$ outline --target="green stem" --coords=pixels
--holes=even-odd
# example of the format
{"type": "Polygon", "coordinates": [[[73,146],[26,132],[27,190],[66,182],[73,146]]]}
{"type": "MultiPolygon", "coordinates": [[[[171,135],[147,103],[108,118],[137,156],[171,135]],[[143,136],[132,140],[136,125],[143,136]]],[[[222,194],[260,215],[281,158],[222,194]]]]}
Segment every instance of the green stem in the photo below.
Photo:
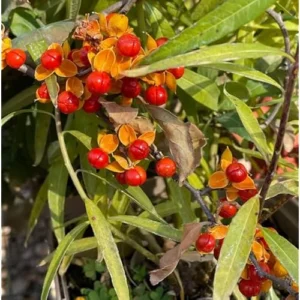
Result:
{"type": "Polygon", "coordinates": [[[146,44],[146,27],[144,9],[144,0],[138,0],[136,4],[137,11],[137,15],[138,27],[137,27],[142,44],[144,47],[146,44]]]}
{"type": "Polygon", "coordinates": [[[88,198],[76,174],[71,163],[67,150],[62,131],[60,113],[57,108],[56,110],[55,108],[55,113],[56,129],[59,143],[63,159],[66,167],[75,187],[78,193],[82,199],[83,201],[88,200],[88,198]]]}

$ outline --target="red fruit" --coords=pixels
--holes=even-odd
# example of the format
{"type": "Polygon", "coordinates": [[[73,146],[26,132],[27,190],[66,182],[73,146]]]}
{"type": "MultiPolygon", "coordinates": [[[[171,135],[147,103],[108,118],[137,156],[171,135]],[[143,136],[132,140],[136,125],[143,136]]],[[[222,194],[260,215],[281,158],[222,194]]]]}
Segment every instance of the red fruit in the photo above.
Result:
{"type": "Polygon", "coordinates": [[[145,100],[150,104],[159,106],[165,104],[167,100],[168,97],[167,92],[162,86],[150,86],[146,91],[145,96],[145,100]]]}
{"type": "Polygon", "coordinates": [[[74,112],[78,109],[79,105],[79,98],[72,93],[68,91],[64,91],[59,94],[57,100],[57,104],[60,111],[65,114],[69,114],[74,112]]]}
{"type": "Polygon", "coordinates": [[[211,234],[207,233],[202,233],[204,234],[200,234],[197,240],[195,245],[197,250],[200,252],[203,252],[208,253],[212,251],[214,249],[215,245],[216,242],[214,237],[211,234]]]}
{"type": "MultiPolygon", "coordinates": [[[[249,279],[249,280],[256,281],[262,281],[266,279],[264,277],[260,277],[254,265],[248,265],[247,268],[247,272],[249,279]]],[[[270,273],[270,269],[268,265],[267,264],[263,262],[259,262],[259,264],[262,270],[266,272],[266,273],[270,273]]]]}
{"type": "Polygon", "coordinates": [[[235,215],[237,211],[237,207],[235,205],[228,203],[224,203],[221,208],[219,215],[220,216],[224,218],[231,218],[235,215]]]}
{"type": "Polygon", "coordinates": [[[261,283],[259,282],[255,282],[250,280],[246,280],[242,279],[239,283],[239,289],[242,294],[246,297],[251,297],[256,296],[260,293],[261,287],[261,283]]]}
{"type": "Polygon", "coordinates": [[[18,69],[25,63],[26,59],[26,53],[21,49],[11,49],[6,55],[6,61],[7,65],[11,67],[11,68],[18,69]]]}
{"type": "Polygon", "coordinates": [[[144,184],[147,178],[147,176],[146,172],[143,168],[139,166],[136,166],[131,169],[126,171],[125,174],[125,183],[131,186],[138,186],[144,184]]]}
{"type": "Polygon", "coordinates": [[[87,67],[91,65],[90,64],[88,57],[88,53],[90,49],[90,47],[89,46],[85,46],[81,48],[79,54],[80,61],[81,61],[83,65],[87,67]]]}
{"type": "Polygon", "coordinates": [[[123,82],[122,85],[121,92],[125,97],[132,98],[136,97],[140,94],[141,90],[141,86],[138,79],[134,78],[125,77],[122,81],[123,82]]]}
{"type": "Polygon", "coordinates": [[[167,157],[165,157],[156,162],[155,168],[157,175],[164,177],[171,177],[175,174],[176,170],[176,166],[175,162],[171,159],[167,157]]]}
{"type": "Polygon", "coordinates": [[[91,73],[90,74],[86,80],[86,84],[89,91],[94,94],[103,94],[107,93],[110,89],[111,85],[111,79],[109,75],[105,72],[101,72],[95,71],[91,73]]]}
{"type": "Polygon", "coordinates": [[[94,148],[90,150],[87,155],[88,160],[91,166],[97,169],[101,169],[106,167],[108,165],[109,161],[109,157],[107,153],[105,152],[100,148],[94,148]]]}
{"type": "Polygon", "coordinates": [[[61,65],[62,61],[62,56],[60,52],[58,50],[54,49],[49,49],[44,52],[41,57],[41,62],[42,66],[48,70],[53,70],[57,68],[61,65]]]}
{"type": "Polygon", "coordinates": [[[125,172],[121,173],[116,173],[115,178],[116,176],[117,181],[121,184],[125,185],[126,183],[125,176],[125,172]]]}
{"type": "Polygon", "coordinates": [[[228,179],[232,182],[238,183],[241,182],[247,178],[247,171],[244,165],[240,163],[233,163],[229,165],[226,170],[226,175],[228,179]]]}
{"type": "Polygon", "coordinates": [[[214,251],[214,256],[217,260],[218,259],[220,254],[221,248],[223,244],[224,239],[220,239],[222,240],[218,240],[215,246],[214,251]]]}
{"type": "Polygon", "coordinates": [[[125,34],[119,38],[116,46],[118,50],[121,55],[129,57],[133,57],[137,55],[140,51],[141,47],[141,44],[139,38],[132,34],[125,34]]]}
{"type": "Polygon", "coordinates": [[[146,158],[149,154],[150,150],[149,146],[145,141],[137,139],[129,146],[128,151],[129,157],[134,159],[137,160],[141,160],[146,158]]]}
{"type": "Polygon", "coordinates": [[[170,69],[166,70],[173,74],[176,79],[177,79],[181,78],[184,74],[184,69],[185,71],[184,67],[179,67],[170,69]]]}
{"type": "Polygon", "coordinates": [[[258,192],[258,190],[256,189],[249,189],[245,190],[239,190],[238,193],[239,196],[242,201],[245,202],[256,195],[258,192]]]}
{"type": "Polygon", "coordinates": [[[42,85],[38,88],[37,93],[40,98],[50,100],[50,96],[48,91],[46,83],[42,83],[42,85]]]}
{"type": "Polygon", "coordinates": [[[71,60],[72,61],[73,61],[73,57],[72,56],[75,50],[76,51],[78,50],[74,49],[70,51],[67,57],[67,59],[71,60]]]}
{"type": "Polygon", "coordinates": [[[92,95],[91,97],[86,100],[85,101],[83,107],[82,107],[85,112],[90,113],[94,113],[98,111],[101,107],[101,105],[98,101],[99,97],[98,95],[92,95]]]}
{"type": "Polygon", "coordinates": [[[168,38],[164,37],[162,37],[156,40],[157,47],[161,46],[162,45],[168,41],[168,38]]]}

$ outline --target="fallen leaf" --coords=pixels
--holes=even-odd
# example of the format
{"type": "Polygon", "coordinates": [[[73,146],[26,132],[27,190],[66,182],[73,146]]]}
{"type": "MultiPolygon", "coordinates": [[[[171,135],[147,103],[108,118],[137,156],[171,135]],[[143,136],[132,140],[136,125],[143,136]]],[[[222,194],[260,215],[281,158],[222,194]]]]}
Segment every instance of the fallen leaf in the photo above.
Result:
{"type": "Polygon", "coordinates": [[[137,117],[128,124],[131,125],[138,134],[142,134],[146,132],[154,131],[154,126],[151,121],[147,118],[143,117],[137,117]]]}
{"type": "Polygon", "coordinates": [[[202,226],[209,224],[209,222],[203,222],[199,223],[193,223],[185,224],[184,227],[183,237],[182,238],[181,243],[165,253],[161,258],[159,263],[160,269],[154,270],[150,272],[150,281],[152,285],[157,285],[174,271],[177,265],[183,254],[197,239],[200,233],[202,226]]]}
{"type": "Polygon", "coordinates": [[[201,154],[201,149],[206,145],[206,140],[202,132],[193,124],[183,122],[170,112],[164,108],[148,105],[146,107],[151,115],[159,124],[163,129],[166,139],[168,140],[170,152],[174,159],[178,167],[179,183],[181,186],[184,181],[195,169],[200,164],[201,154]]]}
{"type": "Polygon", "coordinates": [[[104,101],[102,98],[100,102],[105,109],[106,109],[108,116],[114,124],[125,124],[129,123],[135,119],[137,117],[138,113],[138,109],[129,107],[121,106],[113,102],[104,101]]]}

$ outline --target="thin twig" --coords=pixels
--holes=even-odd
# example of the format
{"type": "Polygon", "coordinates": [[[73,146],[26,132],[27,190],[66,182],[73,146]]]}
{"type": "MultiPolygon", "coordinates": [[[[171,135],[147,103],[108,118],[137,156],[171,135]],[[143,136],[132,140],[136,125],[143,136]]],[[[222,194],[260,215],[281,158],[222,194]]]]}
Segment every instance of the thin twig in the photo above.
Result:
{"type": "Polygon", "coordinates": [[[131,8],[135,3],[138,0],[123,0],[123,6],[121,10],[120,9],[120,13],[127,14],[131,8]]]}
{"type": "Polygon", "coordinates": [[[85,69],[78,72],[78,75],[79,77],[87,74],[92,71],[92,70],[91,66],[90,68],[85,69]]]}
{"type": "Polygon", "coordinates": [[[32,78],[35,78],[34,73],[35,75],[35,70],[31,67],[28,65],[24,64],[17,70],[32,78]]]}
{"type": "Polygon", "coordinates": [[[267,172],[265,179],[260,192],[260,209],[259,218],[261,214],[264,206],[265,200],[269,187],[274,176],[276,171],[277,165],[280,155],[283,143],[283,140],[289,115],[292,96],[293,95],[294,87],[299,68],[298,63],[299,57],[298,59],[299,44],[298,44],[295,56],[295,61],[289,69],[287,76],[287,82],[282,109],[282,113],[279,127],[277,137],[274,148],[274,150],[270,165],[267,172]]]}
{"type": "Polygon", "coordinates": [[[115,3],[108,7],[104,10],[102,12],[106,14],[107,14],[118,11],[122,8],[123,4],[123,1],[119,1],[115,3]]]}
{"type": "Polygon", "coordinates": [[[289,280],[281,279],[264,271],[260,266],[257,260],[256,259],[255,255],[251,252],[249,257],[254,266],[257,271],[258,275],[261,277],[266,278],[272,281],[277,287],[285,290],[290,294],[294,296],[297,294],[292,288],[291,285],[291,280],[289,280]]]}
{"type": "Polygon", "coordinates": [[[70,300],[69,293],[67,285],[65,276],[63,275],[60,276],[61,280],[61,283],[63,288],[64,296],[64,300],[70,300]]]}

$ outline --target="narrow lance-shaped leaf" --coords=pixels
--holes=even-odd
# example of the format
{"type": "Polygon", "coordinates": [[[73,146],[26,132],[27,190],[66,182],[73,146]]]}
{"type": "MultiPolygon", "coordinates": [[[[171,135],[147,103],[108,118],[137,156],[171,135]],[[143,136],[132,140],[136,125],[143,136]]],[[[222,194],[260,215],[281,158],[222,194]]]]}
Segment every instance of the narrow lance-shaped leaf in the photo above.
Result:
{"type": "Polygon", "coordinates": [[[299,262],[298,264],[299,253],[298,249],[287,240],[278,234],[274,232],[269,229],[262,227],[263,236],[266,241],[272,252],[275,256],[288,272],[291,277],[292,277],[294,281],[298,282],[298,278],[299,262]]]}
{"type": "Polygon", "coordinates": [[[57,248],[54,254],[50,264],[48,268],[46,276],[44,282],[41,296],[41,300],[47,300],[51,284],[53,280],[61,262],[66,252],[70,245],[77,236],[88,226],[88,221],[77,226],[68,233],[60,243],[57,248]]]}
{"type": "Polygon", "coordinates": [[[150,64],[154,62],[157,62],[170,56],[174,56],[213,42],[216,41],[239,28],[243,25],[254,19],[260,15],[271,5],[277,1],[275,0],[227,0],[221,5],[206,15],[197,22],[177,35],[168,42],[160,47],[148,57],[144,59],[143,64],[150,64]]]}
{"type": "Polygon", "coordinates": [[[99,208],[90,200],[86,200],[85,203],[87,214],[95,236],[97,240],[99,248],[101,251],[106,264],[108,270],[111,277],[114,288],[119,299],[130,300],[128,287],[125,273],[119,253],[118,249],[115,243],[109,224],[99,208]]]}
{"type": "Polygon", "coordinates": [[[66,16],[68,19],[72,19],[75,20],[79,13],[80,8],[81,4],[81,0],[67,0],[66,3],[66,7],[67,13],[66,11],[66,16]]]}
{"type": "Polygon", "coordinates": [[[259,201],[258,197],[253,197],[242,206],[232,221],[229,227],[229,230],[225,238],[222,246],[214,280],[214,284],[213,299],[218,300],[229,299],[229,297],[233,291],[248,260],[251,249],[257,223],[259,207],[259,201]]]}
{"type": "Polygon", "coordinates": [[[84,133],[76,130],[67,130],[69,131],[64,131],[63,134],[70,134],[76,138],[79,141],[89,150],[92,148],[91,141],[92,143],[92,138],[84,133]]]}
{"type": "Polygon", "coordinates": [[[290,60],[294,60],[291,56],[282,51],[277,48],[267,46],[257,43],[253,44],[239,43],[235,43],[231,44],[223,44],[215,45],[203,48],[202,49],[179,55],[169,55],[168,57],[161,60],[145,66],[141,66],[134,69],[123,72],[124,75],[128,77],[137,77],[154,72],[182,66],[196,66],[205,65],[218,62],[236,60],[244,58],[257,58],[272,55],[276,55],[288,57],[290,60]]]}
{"type": "Polygon", "coordinates": [[[270,158],[271,152],[266,141],[266,138],[257,120],[253,115],[251,109],[242,101],[234,96],[230,94],[226,91],[226,86],[224,87],[224,93],[234,105],[244,127],[251,137],[253,142],[259,151],[263,156],[266,162],[268,162],[270,158]]]}

